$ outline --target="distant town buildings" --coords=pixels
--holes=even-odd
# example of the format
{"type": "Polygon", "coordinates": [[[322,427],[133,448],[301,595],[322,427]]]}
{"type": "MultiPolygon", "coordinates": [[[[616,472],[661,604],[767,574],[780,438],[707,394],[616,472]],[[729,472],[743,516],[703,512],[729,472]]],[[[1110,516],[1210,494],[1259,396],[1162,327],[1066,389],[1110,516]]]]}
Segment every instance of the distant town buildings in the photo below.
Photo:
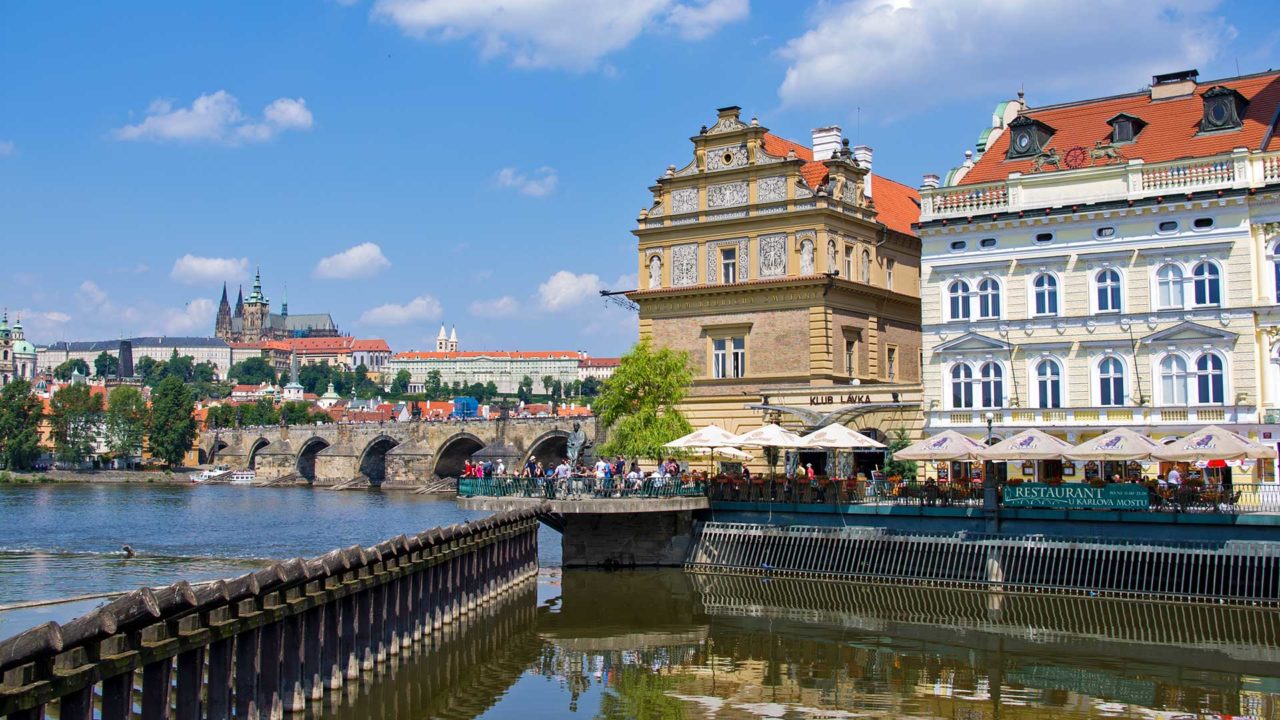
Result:
{"type": "Polygon", "coordinates": [[[140,359],[148,357],[156,361],[168,361],[176,350],[178,356],[191,356],[196,365],[208,362],[214,366],[217,377],[225,378],[232,364],[244,357],[237,357],[229,343],[217,338],[149,336],[130,338],[123,340],[57,342],[38,348],[40,370],[50,371],[70,359],[81,359],[93,370],[95,359],[103,352],[119,358],[122,341],[128,343],[132,350],[132,357],[135,365],[140,359]]]}
{"type": "Polygon", "coordinates": [[[281,312],[277,314],[271,312],[269,299],[263,294],[260,271],[255,274],[254,282],[250,296],[246,299],[241,288],[234,311],[229,304],[225,283],[215,321],[215,336],[229,343],[260,343],[265,341],[295,338],[335,337],[340,334],[329,313],[289,315],[287,294],[281,305],[281,312]]]}
{"type": "MultiPolygon", "coordinates": [[[[456,328],[447,336],[443,324],[436,340],[436,350],[431,352],[404,352],[392,356],[385,366],[384,377],[392,380],[402,369],[410,373],[409,392],[421,392],[429,383],[433,372],[438,373],[442,387],[493,383],[500,394],[516,394],[523,379],[527,377],[532,380],[534,393],[545,393],[544,378],[565,386],[582,378],[583,362],[592,360],[585,353],[574,351],[460,351],[456,328]]],[[[606,377],[613,372],[608,365],[592,369],[594,375],[606,377]]]]}
{"type": "Polygon", "coordinates": [[[0,318],[0,388],[16,379],[34,380],[37,372],[37,353],[35,347],[25,339],[24,329],[20,318],[15,318],[14,326],[10,327],[8,321],[8,314],[5,310],[0,318]]]}
{"type": "MultiPolygon", "coordinates": [[[[998,105],[973,154],[944,177],[926,176],[921,190],[922,286],[927,431],[954,429],[990,442],[1034,426],[1078,444],[1111,428],[1129,426],[1162,440],[1214,423],[1271,444],[1280,436],[1280,309],[1280,156],[1274,139],[1280,107],[1280,72],[1203,82],[1191,71],[1156,76],[1148,90],[1033,109],[1021,97],[998,105]]],[[[1041,468],[1042,476],[1061,476],[1063,467],[1041,468]]]]}

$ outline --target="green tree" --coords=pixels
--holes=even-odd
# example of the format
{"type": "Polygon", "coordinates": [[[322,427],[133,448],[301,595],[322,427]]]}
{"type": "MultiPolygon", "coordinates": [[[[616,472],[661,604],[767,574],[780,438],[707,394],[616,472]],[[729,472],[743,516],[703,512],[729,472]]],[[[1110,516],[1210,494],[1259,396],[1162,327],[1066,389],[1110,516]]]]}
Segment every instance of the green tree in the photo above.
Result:
{"type": "Polygon", "coordinates": [[[687,353],[664,348],[655,352],[646,338],[638,343],[623,357],[617,370],[604,384],[594,406],[600,422],[608,430],[608,440],[600,449],[601,456],[622,455],[628,457],[659,458],[666,454],[663,444],[692,431],[692,427],[676,407],[685,397],[692,376],[687,353]]]}
{"type": "Polygon", "coordinates": [[[431,370],[428,373],[424,386],[424,393],[429,400],[440,400],[449,393],[444,384],[441,373],[437,370],[431,370]]]}
{"type": "Polygon", "coordinates": [[[280,420],[280,413],[270,399],[260,398],[253,403],[240,406],[242,414],[241,423],[250,426],[260,426],[277,425],[280,420]]]}
{"type": "Polygon", "coordinates": [[[192,415],[194,403],[190,392],[184,383],[176,377],[165,377],[157,386],[152,396],[152,408],[149,432],[150,445],[152,454],[163,461],[170,467],[179,467],[186,454],[190,450],[196,434],[195,422],[192,415]]]}
{"type": "Polygon", "coordinates": [[[405,369],[401,369],[396,374],[393,380],[391,387],[392,392],[399,394],[407,393],[409,384],[412,378],[410,372],[405,369]]]}
{"type": "Polygon", "coordinates": [[[53,371],[56,378],[63,381],[69,380],[74,372],[78,371],[81,375],[88,376],[90,372],[88,364],[82,359],[76,358],[72,358],[58,365],[53,371]]]}
{"type": "Polygon", "coordinates": [[[163,372],[163,363],[159,363],[149,356],[144,356],[135,363],[135,376],[143,381],[143,383],[149,387],[153,387],[161,378],[156,378],[156,374],[163,372]]]}
{"type": "Polygon", "coordinates": [[[65,385],[54,393],[51,403],[51,420],[56,458],[60,462],[76,465],[82,464],[93,456],[96,441],[102,426],[103,416],[103,403],[102,396],[91,392],[88,384],[65,385]]]}
{"type": "Polygon", "coordinates": [[[31,385],[27,380],[15,379],[0,391],[0,468],[8,470],[21,470],[30,468],[40,454],[39,441],[39,425],[43,412],[43,406],[39,398],[31,394],[31,385]]]}
{"type": "Polygon", "coordinates": [[[554,376],[546,375],[541,378],[541,383],[544,388],[544,394],[550,397],[552,393],[552,389],[555,382],[554,376]]]}
{"type": "Polygon", "coordinates": [[[279,411],[279,415],[283,417],[286,423],[290,425],[297,425],[308,424],[314,421],[311,416],[312,414],[311,405],[303,401],[294,401],[281,404],[279,411]]]}
{"type": "Polygon", "coordinates": [[[305,391],[319,395],[325,393],[332,378],[331,370],[327,363],[305,365],[299,371],[299,383],[303,386],[305,391]]]}
{"type": "Polygon", "coordinates": [[[587,378],[581,382],[580,395],[587,398],[593,398],[599,395],[603,383],[597,378],[593,376],[587,378]]]}
{"type": "Polygon", "coordinates": [[[217,368],[210,360],[194,365],[192,380],[197,383],[208,384],[215,382],[217,374],[217,368]]]}
{"type": "Polygon", "coordinates": [[[492,400],[498,397],[498,389],[495,382],[491,380],[485,383],[484,388],[484,392],[486,400],[492,400]]]}
{"type": "Polygon", "coordinates": [[[127,458],[141,454],[149,416],[149,410],[140,390],[133,386],[121,385],[111,390],[108,399],[106,417],[106,439],[108,450],[117,457],[127,458]]]}
{"type": "Polygon", "coordinates": [[[205,423],[207,428],[229,428],[234,427],[236,416],[236,406],[227,404],[214,406],[208,408],[206,415],[205,423]]]}
{"type": "Polygon", "coordinates": [[[179,356],[176,348],[174,348],[169,359],[166,364],[165,368],[164,377],[176,377],[184,383],[189,382],[195,379],[194,358],[190,356],[179,356]]]}
{"type": "Polygon", "coordinates": [[[917,466],[915,461],[894,459],[894,453],[912,444],[905,429],[899,428],[893,432],[892,438],[888,444],[887,449],[889,460],[885,462],[884,472],[887,477],[897,475],[906,480],[914,480],[917,475],[917,466]]]}
{"type": "Polygon", "coordinates": [[[228,370],[228,378],[234,378],[238,384],[260,385],[265,382],[275,384],[277,380],[276,372],[272,365],[263,357],[250,357],[235,364],[228,370]]]}
{"type": "Polygon", "coordinates": [[[118,358],[103,351],[95,359],[94,364],[95,376],[99,378],[112,377],[118,375],[119,367],[119,362],[118,358]]]}

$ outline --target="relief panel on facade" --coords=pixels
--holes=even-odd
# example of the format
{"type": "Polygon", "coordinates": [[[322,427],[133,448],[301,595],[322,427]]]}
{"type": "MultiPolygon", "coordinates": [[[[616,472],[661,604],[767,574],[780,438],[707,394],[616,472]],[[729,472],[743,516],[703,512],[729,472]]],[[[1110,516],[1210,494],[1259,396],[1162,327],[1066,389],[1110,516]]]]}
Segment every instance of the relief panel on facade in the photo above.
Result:
{"type": "Polygon", "coordinates": [[[761,203],[778,202],[782,201],[786,199],[786,176],[772,176],[770,177],[762,177],[757,182],[757,201],[761,203]]]}
{"type": "Polygon", "coordinates": [[[758,240],[759,251],[758,277],[774,277],[786,275],[786,233],[761,235],[758,240]]]}
{"type": "Polygon", "coordinates": [[[697,260],[698,246],[694,244],[674,246],[671,250],[671,273],[673,286],[680,286],[693,285],[697,283],[697,260]]]}
{"type": "Polygon", "coordinates": [[[671,193],[673,214],[679,214],[695,212],[698,210],[698,190],[695,188],[676,189],[671,193]]]}
{"type": "Polygon", "coordinates": [[[708,171],[715,171],[731,169],[745,166],[747,162],[747,150],[745,144],[716,148],[709,148],[706,152],[708,171]]]}
{"type": "Polygon", "coordinates": [[[744,205],[748,203],[748,183],[740,182],[711,185],[707,186],[707,203],[709,208],[718,208],[744,205]]]}

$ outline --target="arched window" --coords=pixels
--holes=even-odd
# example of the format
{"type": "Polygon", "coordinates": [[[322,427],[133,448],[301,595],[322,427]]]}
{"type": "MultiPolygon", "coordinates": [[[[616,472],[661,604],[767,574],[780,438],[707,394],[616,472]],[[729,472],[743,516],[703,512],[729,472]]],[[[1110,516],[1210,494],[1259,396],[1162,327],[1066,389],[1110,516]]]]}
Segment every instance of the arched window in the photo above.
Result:
{"type": "Polygon", "coordinates": [[[1205,353],[1198,358],[1196,364],[1197,390],[1197,402],[1204,404],[1223,404],[1225,400],[1225,378],[1222,358],[1214,353],[1205,353]]]}
{"type": "Polygon", "coordinates": [[[1057,361],[1050,359],[1046,359],[1037,364],[1036,369],[1038,392],[1038,408],[1061,408],[1061,369],[1057,361]]]}
{"type": "Polygon", "coordinates": [[[871,259],[869,251],[863,248],[861,255],[861,281],[865,284],[870,284],[871,264],[871,259]]]}
{"type": "Polygon", "coordinates": [[[954,320],[970,318],[969,296],[970,289],[968,283],[962,280],[955,280],[949,285],[948,290],[950,313],[950,319],[954,320]]]}
{"type": "Polygon", "coordinates": [[[972,368],[967,364],[961,363],[954,366],[951,372],[952,408],[973,408],[973,375],[972,368]]]}
{"type": "Polygon", "coordinates": [[[1105,358],[1098,366],[1099,372],[1098,376],[1099,384],[1099,404],[1103,406],[1120,406],[1124,404],[1125,381],[1123,364],[1117,358],[1105,358]]]}
{"type": "Polygon", "coordinates": [[[1182,308],[1184,304],[1183,295],[1183,274],[1181,268],[1176,265],[1169,264],[1161,267],[1157,272],[1157,287],[1158,291],[1157,304],[1158,308],[1166,309],[1173,308],[1182,308]]]}
{"type": "Polygon", "coordinates": [[[978,317],[982,319],[999,319],[1001,311],[1000,287],[998,281],[993,278],[986,278],[978,283],[978,317]]]}
{"type": "Polygon", "coordinates": [[[1280,304],[1280,242],[1273,247],[1272,254],[1273,275],[1274,283],[1274,297],[1276,302],[1280,304]]]}
{"type": "Polygon", "coordinates": [[[1202,261],[1193,268],[1193,282],[1194,304],[1200,306],[1215,306],[1221,303],[1221,293],[1220,272],[1216,262],[1202,261]]]}
{"type": "Polygon", "coordinates": [[[1003,407],[1003,372],[1001,366],[994,362],[987,362],[982,365],[980,370],[981,406],[987,408],[1003,407]]]}
{"type": "Polygon", "coordinates": [[[1045,273],[1037,276],[1033,282],[1035,310],[1035,315],[1056,315],[1058,311],[1058,282],[1054,276],[1045,273]]]}
{"type": "Polygon", "coordinates": [[[1162,402],[1166,405],[1185,405],[1187,401],[1187,366],[1185,361],[1181,356],[1170,354],[1163,358],[1160,364],[1160,378],[1162,402]]]}
{"type": "Polygon", "coordinates": [[[1121,312],[1121,281],[1120,274],[1115,269],[1105,269],[1096,274],[1096,288],[1097,308],[1098,312],[1121,312]]]}

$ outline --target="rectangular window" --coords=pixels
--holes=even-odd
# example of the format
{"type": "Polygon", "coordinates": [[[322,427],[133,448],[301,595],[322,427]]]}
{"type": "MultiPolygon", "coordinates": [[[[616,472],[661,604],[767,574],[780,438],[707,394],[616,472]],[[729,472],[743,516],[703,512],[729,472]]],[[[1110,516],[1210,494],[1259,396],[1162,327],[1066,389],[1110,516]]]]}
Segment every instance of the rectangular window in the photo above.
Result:
{"type": "Polygon", "coordinates": [[[736,268],[736,248],[726,248],[721,251],[721,282],[725,284],[732,284],[737,281],[736,268]]]}
{"type": "Polygon", "coordinates": [[[889,382],[895,382],[897,375],[897,348],[890,346],[886,352],[886,377],[889,382]]]}
{"type": "Polygon", "coordinates": [[[890,258],[886,258],[885,262],[886,278],[886,288],[892,290],[894,287],[894,273],[896,261],[890,258]]]}
{"type": "Polygon", "coordinates": [[[853,248],[848,246],[844,248],[843,267],[843,277],[849,280],[853,280],[854,276],[854,253],[853,248]]]}
{"type": "Polygon", "coordinates": [[[732,338],[717,338],[712,340],[713,350],[713,377],[717,379],[734,378],[740,378],[745,376],[745,338],[739,337],[732,338]]]}

